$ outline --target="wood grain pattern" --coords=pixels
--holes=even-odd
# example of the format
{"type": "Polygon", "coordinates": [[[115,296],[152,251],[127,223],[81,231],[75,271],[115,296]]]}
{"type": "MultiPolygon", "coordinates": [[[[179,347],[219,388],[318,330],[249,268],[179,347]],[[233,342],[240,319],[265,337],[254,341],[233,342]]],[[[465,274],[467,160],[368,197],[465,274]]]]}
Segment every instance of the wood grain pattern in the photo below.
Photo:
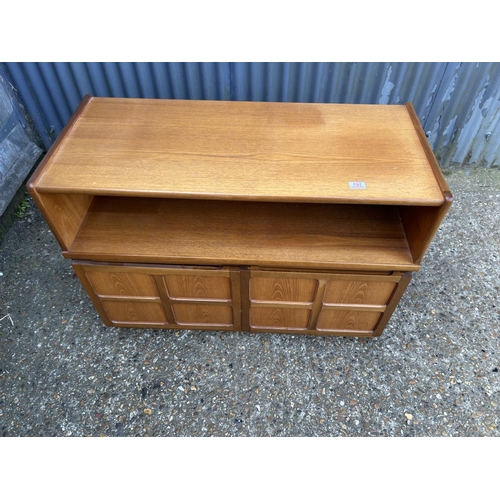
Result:
{"type": "Polygon", "coordinates": [[[441,206],[437,207],[420,206],[410,207],[401,207],[400,210],[402,222],[404,226],[409,246],[415,263],[420,264],[429,246],[448,211],[452,204],[453,198],[447,182],[438,163],[432,150],[412,104],[407,102],[406,107],[413,124],[422,147],[425,153],[439,187],[443,194],[444,202],[441,206]]]}
{"type": "Polygon", "coordinates": [[[393,293],[391,297],[384,313],[381,317],[375,328],[374,332],[374,336],[380,336],[383,330],[387,324],[399,302],[410,281],[412,277],[412,273],[404,273],[401,279],[393,293]]]}
{"type": "Polygon", "coordinates": [[[287,302],[312,304],[315,295],[317,284],[317,280],[308,279],[286,278],[259,278],[257,277],[250,280],[250,299],[253,301],[287,302]]]}
{"type": "Polygon", "coordinates": [[[72,261],[86,289],[106,323],[124,326],[163,324],[169,328],[176,325],[210,328],[241,328],[241,296],[239,270],[227,268],[219,269],[184,269],[180,266],[144,266],[99,264],[87,261],[72,261]],[[172,299],[167,293],[166,282],[170,282],[173,288],[180,296],[172,299]],[[207,298],[200,298],[201,294],[207,298]]]}
{"type": "Polygon", "coordinates": [[[351,330],[362,331],[373,331],[377,323],[381,316],[381,314],[377,312],[370,312],[351,310],[339,310],[323,309],[320,314],[317,324],[317,330],[342,330],[347,331],[351,330]]]}
{"type": "Polygon", "coordinates": [[[318,336],[323,337],[339,337],[374,338],[375,336],[372,331],[350,330],[325,330],[291,329],[282,330],[265,328],[253,328],[250,332],[257,333],[269,333],[269,332],[282,334],[301,335],[310,335],[316,337],[318,336]]]}
{"type": "Polygon", "coordinates": [[[233,319],[232,308],[226,305],[188,304],[175,303],[172,306],[177,324],[189,326],[189,325],[198,326],[202,325],[213,326],[233,326],[233,319]]]}
{"type": "Polygon", "coordinates": [[[241,274],[239,268],[231,268],[230,271],[231,296],[232,300],[233,316],[233,329],[237,331],[242,331],[242,305],[241,282],[241,274]]]}
{"type": "Polygon", "coordinates": [[[336,270],[334,271],[325,269],[321,270],[311,270],[296,268],[291,269],[251,266],[249,268],[253,277],[268,277],[272,276],[277,278],[282,277],[297,277],[301,279],[308,279],[321,280],[325,279],[346,280],[350,281],[352,280],[361,279],[364,281],[386,281],[399,282],[402,273],[398,271],[391,272],[379,271],[372,271],[368,274],[364,271],[354,271],[336,270]]]}
{"type": "Polygon", "coordinates": [[[71,195],[60,193],[62,194],[50,194],[36,195],[32,194],[38,206],[51,230],[55,236],[62,250],[68,250],[73,242],[75,237],[88,210],[93,199],[93,195],[71,195]]]}
{"type": "Polygon", "coordinates": [[[155,199],[151,206],[145,198],[96,197],[71,248],[64,256],[71,258],[116,261],[193,264],[246,265],[362,270],[418,270],[412,260],[396,207],[310,204],[256,203],[217,201],[155,199]]]}
{"type": "Polygon", "coordinates": [[[253,306],[250,310],[250,326],[253,328],[265,328],[282,330],[285,329],[307,329],[310,315],[310,310],[306,309],[277,308],[266,308],[253,306]]]}
{"type": "Polygon", "coordinates": [[[251,272],[247,266],[242,266],[240,272],[239,271],[240,276],[241,294],[240,293],[241,301],[241,327],[243,331],[251,331],[250,322],[250,310],[251,306],[250,297],[250,286],[251,272]]]}
{"type": "Polygon", "coordinates": [[[399,207],[401,219],[405,232],[408,244],[413,260],[416,264],[420,265],[425,254],[430,244],[434,238],[439,228],[451,205],[452,201],[451,193],[445,191],[444,195],[445,199],[445,203],[439,207],[422,207],[418,206],[414,207],[399,207]]]}
{"type": "Polygon", "coordinates": [[[171,325],[175,325],[176,322],[172,308],[172,302],[169,296],[165,287],[165,283],[162,275],[156,274],[153,277],[155,281],[158,291],[159,291],[160,299],[164,307],[168,322],[171,325]]]}
{"type": "Polygon", "coordinates": [[[68,198],[64,192],[58,195],[42,196],[36,188],[47,171],[60,147],[70,134],[77,122],[84,113],[88,105],[92,100],[92,96],[86,94],[83,99],[56,139],[51,147],[29,179],[26,186],[31,196],[40,210],[62,249],[66,250],[70,247],[82,220],[92,200],[93,195],[85,194],[68,198]]]}
{"type": "Polygon", "coordinates": [[[80,281],[85,290],[90,298],[92,302],[103,322],[107,326],[112,326],[113,324],[102,304],[102,302],[95,292],[93,287],[86,276],[87,264],[80,261],[72,261],[72,266],[80,281]]]}
{"type": "Polygon", "coordinates": [[[442,193],[447,193],[451,196],[450,189],[429,143],[412,103],[408,102],[405,106],[415,129],[418,138],[431,168],[442,193]]]}
{"type": "Polygon", "coordinates": [[[326,285],[328,281],[326,276],[318,280],[318,284],[315,295],[311,310],[311,313],[309,321],[308,329],[314,331],[316,328],[319,315],[323,307],[323,299],[326,288],[326,285]]]}
{"type": "Polygon", "coordinates": [[[166,324],[167,320],[164,309],[161,304],[136,301],[131,302],[121,301],[104,301],[103,306],[112,322],[147,324],[146,323],[166,324]]]}
{"type": "Polygon", "coordinates": [[[353,281],[340,281],[330,280],[327,285],[323,301],[326,304],[369,304],[386,305],[395,287],[395,283],[390,282],[364,281],[359,280],[353,281]]]}
{"type": "Polygon", "coordinates": [[[276,301],[251,301],[251,307],[258,307],[262,308],[265,307],[274,308],[278,307],[280,308],[303,309],[312,309],[313,303],[290,302],[276,301]]]}
{"type": "Polygon", "coordinates": [[[138,274],[161,275],[170,274],[210,276],[215,274],[229,277],[231,268],[227,266],[202,266],[180,265],[159,265],[142,263],[120,262],[98,262],[87,260],[75,259],[73,262],[83,266],[93,266],[98,265],[99,271],[125,272],[132,274],[140,273],[138,274]]]}
{"type": "Polygon", "coordinates": [[[381,312],[381,313],[385,311],[387,307],[386,305],[375,305],[365,304],[361,305],[349,304],[322,304],[321,309],[324,310],[351,310],[373,312],[381,312]]]}
{"type": "Polygon", "coordinates": [[[121,301],[132,302],[130,301],[137,302],[161,303],[163,302],[160,297],[140,296],[130,296],[108,295],[97,295],[101,301],[121,301]]]}
{"type": "Polygon", "coordinates": [[[87,271],[87,277],[98,295],[102,295],[115,296],[113,295],[132,297],[132,296],[143,297],[160,297],[153,277],[146,274],[103,271],[87,271]]]}
{"type": "Polygon", "coordinates": [[[137,192],[138,187],[145,196],[279,201],[441,205],[444,200],[407,108],[401,105],[354,105],[330,104],[93,98],[67,135],[72,139],[60,144],[57,152],[47,163],[44,175],[37,180],[37,191],[42,192],[89,193],[118,195],[137,192]],[[349,188],[349,181],[365,181],[366,190],[354,190],[349,188]]]}
{"type": "Polygon", "coordinates": [[[214,300],[231,301],[231,291],[230,282],[227,277],[217,276],[183,275],[166,275],[164,279],[170,299],[214,300]]]}
{"type": "Polygon", "coordinates": [[[86,261],[73,261],[74,268],[106,325],[138,327],[267,331],[374,337],[380,335],[436,233],[453,199],[412,105],[398,106],[91,98],[87,95],[27,185],[67,257],[86,261]],[[363,183],[362,189],[352,189],[351,180],[363,183]]]}
{"type": "Polygon", "coordinates": [[[290,321],[289,330],[306,329],[310,331],[329,331],[339,334],[343,332],[364,332],[363,335],[372,334],[379,320],[386,310],[386,305],[392,298],[395,289],[401,278],[401,274],[382,275],[343,273],[325,273],[266,270],[252,269],[250,273],[250,324],[253,329],[271,328],[274,320],[274,328],[285,328],[286,321],[290,321]],[[302,299],[302,302],[282,301],[272,302],[274,292],[277,299],[302,299]],[[295,321],[300,313],[300,326],[295,321]],[[254,296],[267,300],[255,301],[254,296]],[[307,314],[308,324],[304,323],[307,314]],[[263,309],[270,309],[266,313],[263,309]],[[302,285],[306,286],[301,290],[302,285]]]}
{"type": "Polygon", "coordinates": [[[51,162],[55,153],[59,150],[61,144],[67,137],[93,98],[90,94],[86,94],[73,114],[63,128],[61,132],[56,139],[49,150],[33,173],[28,181],[27,186],[28,191],[36,195],[35,188],[43,175],[49,167],[48,166],[51,162]]]}

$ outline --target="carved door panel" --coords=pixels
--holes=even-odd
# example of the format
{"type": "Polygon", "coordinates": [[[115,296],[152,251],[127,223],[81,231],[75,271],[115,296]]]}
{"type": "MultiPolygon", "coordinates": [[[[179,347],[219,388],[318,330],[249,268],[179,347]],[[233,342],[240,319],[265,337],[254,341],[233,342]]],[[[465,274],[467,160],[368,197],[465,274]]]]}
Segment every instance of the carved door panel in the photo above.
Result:
{"type": "MultiPolygon", "coordinates": [[[[242,283],[248,282],[248,315],[243,315],[243,324],[248,323],[250,331],[285,331],[331,335],[352,335],[376,336],[387,312],[390,317],[389,309],[396,297],[396,290],[399,298],[410,278],[404,279],[404,286],[399,290],[402,273],[376,274],[334,273],[250,270],[242,283]]],[[[245,303],[242,309],[245,313],[245,303]]]]}
{"type": "Polygon", "coordinates": [[[72,265],[105,323],[109,326],[184,328],[241,330],[241,313],[239,271],[231,268],[219,268],[184,266],[110,265],[74,261],[72,265]]]}

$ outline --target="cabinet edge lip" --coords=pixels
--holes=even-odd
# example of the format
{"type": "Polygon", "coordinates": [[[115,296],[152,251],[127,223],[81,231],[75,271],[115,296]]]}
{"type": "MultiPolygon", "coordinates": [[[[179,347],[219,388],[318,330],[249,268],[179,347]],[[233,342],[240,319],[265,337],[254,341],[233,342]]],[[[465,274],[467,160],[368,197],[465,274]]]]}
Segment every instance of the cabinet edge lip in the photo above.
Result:
{"type": "Polygon", "coordinates": [[[162,190],[134,190],[127,188],[122,189],[101,187],[97,188],[74,186],[69,187],[48,185],[50,186],[37,186],[37,192],[45,194],[90,195],[97,196],[154,198],[169,199],[181,199],[215,201],[242,202],[302,203],[307,204],[369,205],[410,206],[440,206],[444,203],[442,198],[417,198],[413,199],[403,198],[386,198],[380,197],[357,199],[350,197],[333,196],[329,197],[309,197],[276,195],[230,194],[226,193],[174,191],[162,190]]]}
{"type": "Polygon", "coordinates": [[[52,157],[57,149],[74,127],[85,109],[94,98],[91,94],[86,94],[52,145],[46,153],[39,165],[31,176],[26,185],[26,186],[31,195],[37,190],[37,185],[40,180],[45,169],[48,165],[52,157]]]}
{"type": "MultiPolygon", "coordinates": [[[[247,266],[256,266],[263,269],[270,268],[274,270],[279,268],[285,271],[313,273],[319,271],[334,273],[338,271],[345,272],[351,271],[369,274],[373,272],[392,272],[411,273],[419,271],[421,267],[419,264],[384,264],[374,265],[351,263],[328,264],[316,262],[306,263],[284,263],[279,267],[277,263],[263,262],[256,262],[225,260],[218,261],[213,259],[196,259],[191,257],[181,258],[173,258],[141,256],[135,255],[131,257],[119,254],[114,255],[89,253],[67,250],[62,252],[62,256],[79,264],[104,264],[109,266],[124,264],[131,266],[140,266],[144,265],[155,266],[192,266],[232,268],[239,268],[245,271],[247,266]]],[[[382,278],[389,275],[381,275],[382,278]]]]}
{"type": "Polygon", "coordinates": [[[442,193],[444,199],[443,204],[448,204],[452,202],[452,197],[450,189],[432,149],[423,129],[417,114],[412,103],[408,101],[405,106],[409,115],[420,142],[423,148],[438,185],[442,193]]]}

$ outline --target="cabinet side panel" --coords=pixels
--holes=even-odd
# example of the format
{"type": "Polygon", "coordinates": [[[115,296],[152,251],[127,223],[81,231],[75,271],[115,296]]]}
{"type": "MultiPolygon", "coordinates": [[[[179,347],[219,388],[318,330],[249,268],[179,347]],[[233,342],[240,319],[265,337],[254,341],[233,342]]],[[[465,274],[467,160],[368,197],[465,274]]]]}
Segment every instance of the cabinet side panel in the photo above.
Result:
{"type": "Polygon", "coordinates": [[[423,258],[429,246],[436,234],[451,204],[452,200],[451,194],[445,192],[445,202],[441,207],[405,206],[399,207],[400,215],[408,244],[414,263],[420,265],[423,258]]]}
{"type": "Polygon", "coordinates": [[[403,225],[412,256],[415,264],[420,264],[424,255],[436,233],[452,202],[452,194],[426,137],[417,115],[411,103],[407,103],[406,107],[422,147],[424,150],[427,158],[443,196],[444,202],[441,206],[435,207],[423,206],[419,207],[415,206],[410,206],[400,207],[400,214],[403,225]]]}
{"type": "Polygon", "coordinates": [[[402,277],[388,303],[385,311],[382,315],[373,333],[374,336],[379,336],[381,335],[389,320],[398,304],[410,281],[412,277],[412,273],[405,273],[402,277]]]}
{"type": "Polygon", "coordinates": [[[76,273],[81,283],[91,300],[94,306],[98,312],[102,320],[106,326],[114,326],[110,319],[107,312],[104,308],[101,301],[94,290],[93,286],[87,278],[84,266],[73,262],[72,266],[76,273]]]}
{"type": "Polygon", "coordinates": [[[59,243],[63,251],[69,250],[73,241],[93,200],[93,195],[42,194],[38,193],[36,195],[32,195],[46,221],[59,243]]]}
{"type": "Polygon", "coordinates": [[[92,100],[92,95],[86,94],[83,99],[37,168],[28,181],[27,188],[56,238],[64,251],[68,250],[72,243],[85,214],[89,207],[93,197],[89,195],[79,195],[71,198],[71,202],[66,195],[44,195],[39,192],[38,186],[45,173],[49,170],[56,152],[71,134],[73,128],[92,100]]]}

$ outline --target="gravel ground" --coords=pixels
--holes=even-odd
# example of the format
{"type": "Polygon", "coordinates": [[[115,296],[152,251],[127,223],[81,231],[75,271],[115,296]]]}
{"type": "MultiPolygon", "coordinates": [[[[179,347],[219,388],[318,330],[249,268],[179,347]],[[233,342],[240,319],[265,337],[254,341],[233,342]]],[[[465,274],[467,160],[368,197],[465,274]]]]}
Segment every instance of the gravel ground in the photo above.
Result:
{"type": "Polygon", "coordinates": [[[25,218],[16,222],[0,245],[0,436],[499,436],[500,278],[500,169],[469,169],[446,175],[455,200],[427,255],[381,338],[367,339],[216,332],[142,330],[105,328],[37,209],[32,207],[25,218]]]}

